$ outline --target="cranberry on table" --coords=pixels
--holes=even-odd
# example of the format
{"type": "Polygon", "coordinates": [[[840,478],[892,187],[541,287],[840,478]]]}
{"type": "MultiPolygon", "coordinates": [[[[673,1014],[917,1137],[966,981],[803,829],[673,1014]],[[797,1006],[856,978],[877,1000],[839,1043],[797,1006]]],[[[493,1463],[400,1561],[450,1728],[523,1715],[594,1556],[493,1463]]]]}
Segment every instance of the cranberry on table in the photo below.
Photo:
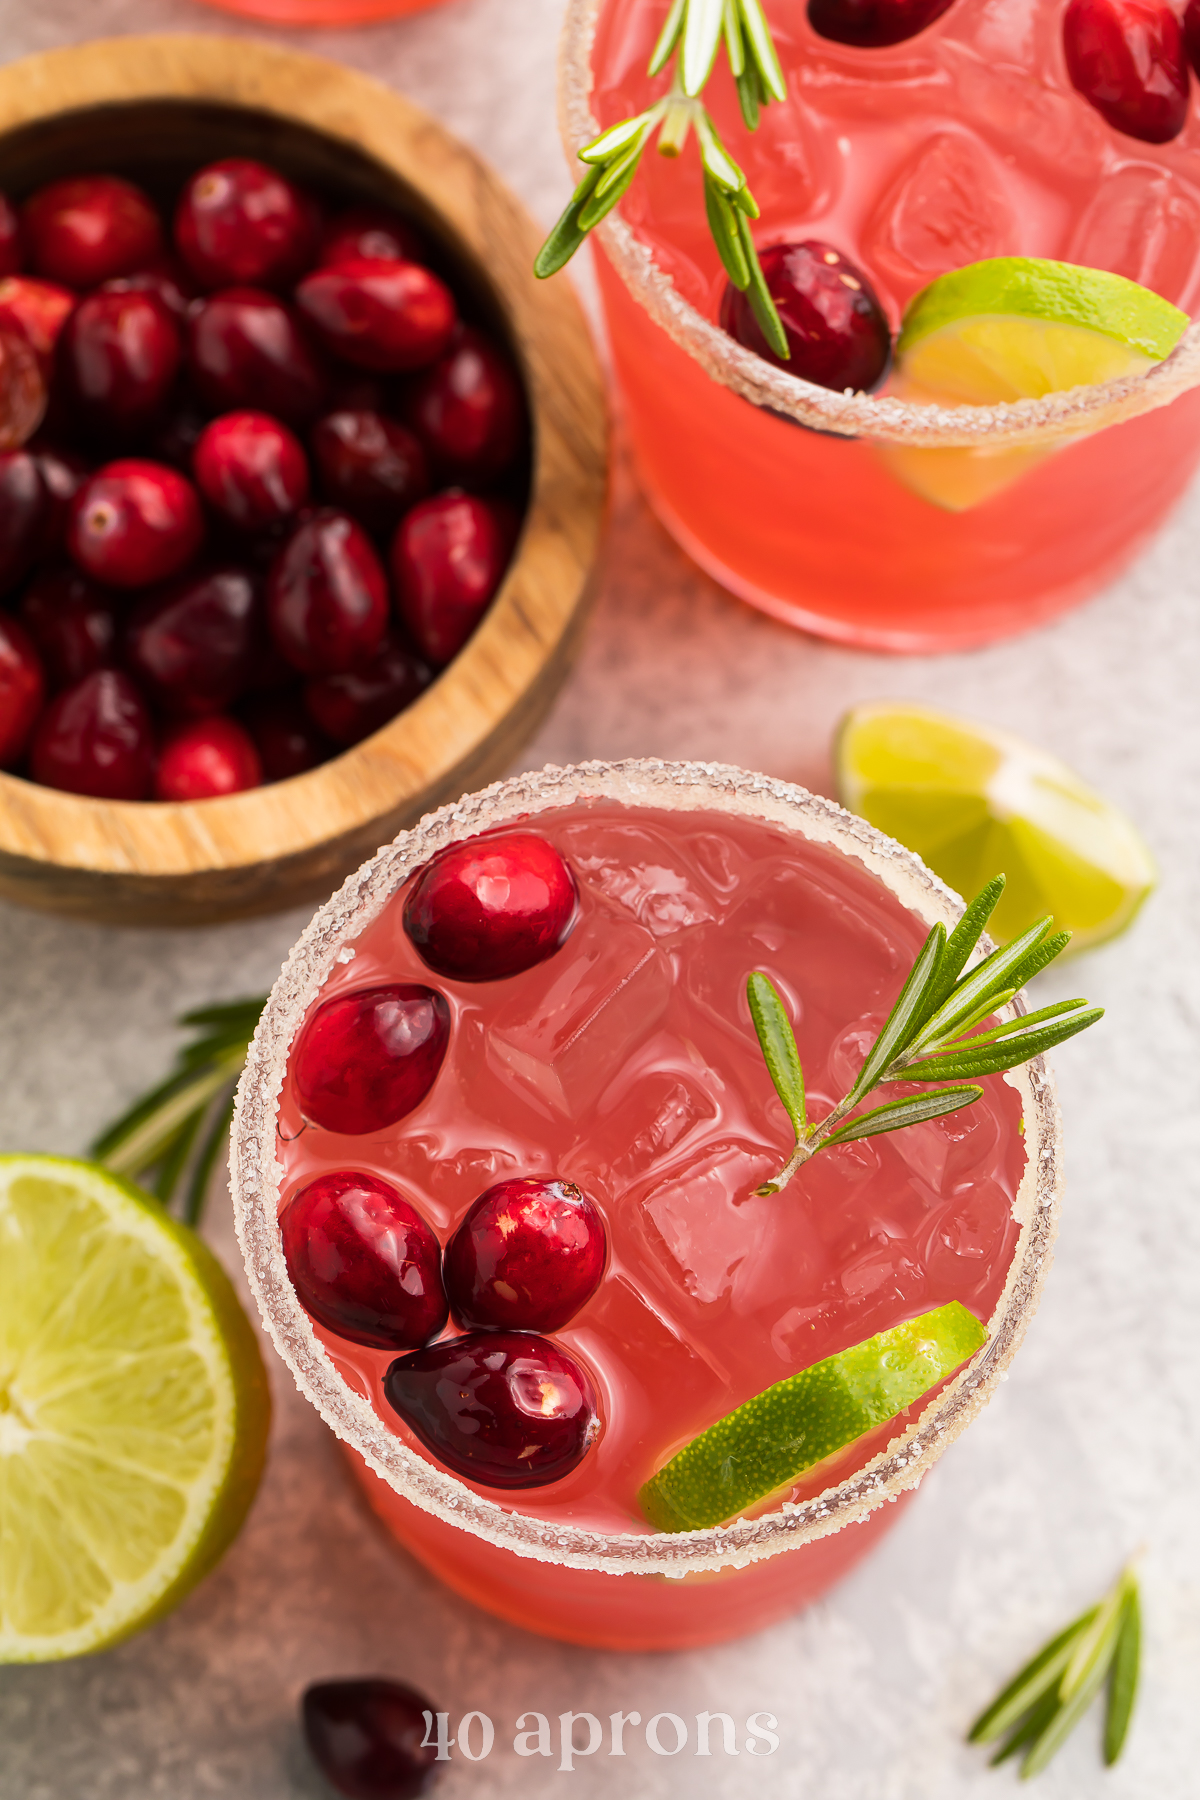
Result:
{"type": "Polygon", "coordinates": [[[180,577],[143,598],[129,617],[124,634],[125,661],[153,701],[172,714],[195,717],[221,711],[248,689],[263,633],[259,587],[254,577],[242,567],[223,566],[180,577]]]}
{"type": "Polygon", "coordinates": [[[864,274],[835,248],[815,239],[773,246],[759,253],[766,284],[778,311],[791,354],[789,362],[777,356],[764,337],[746,296],[729,283],[722,301],[720,323],[741,344],[789,373],[836,391],[870,392],[882,383],[891,361],[891,334],[881,305],[864,274]]]}
{"type": "Polygon", "coordinates": [[[321,419],[313,429],[310,440],[319,486],[325,499],[352,514],[365,528],[381,535],[392,531],[403,513],[429,494],[430,484],[426,454],[420,440],[403,425],[372,410],[338,410],[321,419]]]}
{"type": "Polygon", "coordinates": [[[188,803],[237,793],[262,785],[262,770],[256,748],[248,732],[232,718],[212,715],[177,729],[164,740],[155,771],[154,798],[158,801],[188,803]]]}
{"type": "Polygon", "coordinates": [[[68,533],[68,550],[78,566],[103,584],[129,590],[151,585],[178,572],[193,557],[203,538],[203,520],[199,500],[190,482],[169,466],[137,458],[110,462],[90,477],[80,488],[72,505],[68,533]]]}
{"type": "Polygon", "coordinates": [[[809,0],[807,12],[810,25],[822,37],[839,43],[868,48],[886,47],[908,39],[923,31],[949,9],[955,0],[809,0]]]}
{"type": "Polygon", "coordinates": [[[340,1171],[320,1176],[291,1197],[279,1218],[288,1273],[305,1310],[327,1329],[354,1342],[378,1348],[405,1349],[422,1346],[442,1330],[449,1312],[442,1278],[440,1245],[434,1232],[414,1206],[388,1181],[360,1171],[340,1171]]]}
{"type": "Polygon", "coordinates": [[[398,1358],[388,1369],[383,1382],[384,1395],[395,1412],[429,1450],[454,1473],[483,1486],[510,1489],[539,1487],[563,1478],[576,1467],[600,1431],[595,1391],[589,1375],[572,1355],[548,1339],[526,1332],[477,1332],[445,1340],[398,1358]]]}
{"type": "Polygon", "coordinates": [[[321,732],[307,712],[299,695],[290,692],[267,695],[247,702],[241,711],[259,754],[265,782],[274,782],[289,779],[318,766],[335,753],[335,747],[321,732]]]}
{"type": "Polygon", "coordinates": [[[470,1329],[547,1332],[564,1327],[595,1292],[604,1272],[607,1236],[596,1204],[575,1185],[557,1180],[515,1179],[494,1185],[474,1202],[446,1246],[444,1278],[455,1319],[470,1329]]]}
{"type": "Polygon", "coordinates": [[[23,209],[23,224],[31,267],[39,275],[77,289],[87,289],[155,262],[163,252],[161,225],[153,204],[142,191],[127,181],[111,175],[90,175],[57,181],[35,192],[23,209]]]}
{"type": "Polygon", "coordinates": [[[33,435],[45,416],[47,401],[46,385],[35,352],[21,333],[0,328],[0,451],[17,449],[33,435]]]}
{"type": "Polygon", "coordinates": [[[1063,43],[1068,73],[1075,88],[1114,129],[1144,142],[1165,143],[1181,133],[1187,118],[1189,79],[1183,31],[1177,16],[1163,0],[1070,0],[1063,17],[1063,43]]]}
{"type": "Polygon", "coordinates": [[[16,331],[25,337],[38,359],[45,378],[52,372],[55,346],[65,324],[76,303],[76,296],[63,286],[16,274],[0,281],[0,332],[16,331]]]}
{"type": "Polygon", "coordinates": [[[389,555],[399,612],[420,649],[439,667],[449,662],[471,636],[499,587],[511,554],[511,538],[495,506],[473,496],[453,492],[435,496],[416,505],[399,524],[389,555]]]}
{"type": "Polygon", "coordinates": [[[0,768],[9,768],[19,760],[25,749],[41,711],[45,696],[44,674],[35,645],[22,625],[8,614],[0,612],[0,768]]]}
{"type": "Polygon", "coordinates": [[[460,327],[449,350],[417,380],[406,401],[406,417],[427,447],[439,474],[449,480],[487,480],[499,474],[513,461],[522,443],[525,418],[523,392],[509,363],[486,337],[471,327],[460,327]]]}
{"type": "Polygon", "coordinates": [[[451,846],[437,855],[418,873],[402,910],[404,929],[428,966],[443,976],[462,981],[492,981],[522,973],[551,957],[564,943],[575,921],[578,894],[570,868],[552,845],[532,832],[514,831],[483,835],[451,846]]]}
{"type": "Polygon", "coordinates": [[[115,665],[117,645],[117,624],[111,595],[70,566],[46,569],[36,575],[21,597],[20,615],[40,655],[49,684],[56,691],[73,685],[98,669],[115,665]]]}
{"type": "Polygon", "coordinates": [[[373,651],[359,659],[349,670],[309,680],[304,689],[304,705],[323,734],[339,747],[349,747],[378,731],[422,693],[432,679],[432,670],[398,633],[391,631],[373,651]]]}
{"type": "Polygon", "coordinates": [[[438,1763],[436,1742],[424,1743],[428,1735],[424,1714],[434,1712],[434,1704],[408,1685],[379,1677],[328,1681],[309,1686],[302,1699],[303,1730],[308,1750],[331,1788],[345,1800],[416,1800],[436,1781],[446,1765],[438,1763]]]}
{"type": "Polygon", "coordinates": [[[251,159],[229,158],[207,166],[192,177],[185,188],[176,211],[174,229],[176,247],[193,276],[205,289],[230,285],[273,286],[290,284],[312,263],[316,248],[312,212],[304,196],[276,170],[251,159]]]}
{"type": "Polygon", "coordinates": [[[289,518],[307,501],[309,486],[308,464],[303,448],[292,432],[275,418],[261,412],[243,411],[224,415],[208,424],[197,442],[193,458],[193,473],[202,495],[227,520],[246,531],[262,530],[289,518]]]}
{"type": "Polygon", "coordinates": [[[423,265],[384,258],[360,258],[317,270],[298,285],[295,296],[298,309],[330,349],[356,366],[379,372],[407,372],[422,368],[439,356],[450,341],[456,321],[455,301],[448,288],[423,265]]]}
{"type": "Polygon", "coordinates": [[[93,293],[82,300],[65,325],[58,346],[58,368],[68,402],[91,435],[107,443],[130,439],[143,432],[164,407],[175,381],[183,352],[178,327],[163,301],[152,292],[111,290],[93,293]]]}
{"type": "Polygon", "coordinates": [[[24,248],[19,216],[5,195],[0,192],[0,276],[5,276],[18,272],[23,266],[24,248]]]}
{"type": "Polygon", "coordinates": [[[294,427],[305,425],[321,411],[325,400],[325,374],[293,310],[272,294],[250,287],[236,287],[217,292],[198,305],[189,320],[188,362],[193,382],[200,399],[214,412],[253,409],[268,412],[294,427]]]}
{"type": "Polygon", "coordinates": [[[41,550],[49,506],[48,498],[35,456],[26,450],[0,451],[0,597],[15,589],[29,571],[41,550]]]}
{"type": "Polygon", "coordinates": [[[365,206],[352,208],[341,214],[326,227],[321,246],[319,261],[322,266],[333,266],[342,262],[361,259],[425,262],[425,245],[420,233],[401,216],[385,208],[365,206]]]}
{"type": "Polygon", "coordinates": [[[346,1135],[360,1135],[385,1129],[410,1113],[427,1095],[442,1065],[449,1039],[450,1012],[443,995],[419,984],[396,984],[342,994],[320,1006],[306,1024],[292,1059],[292,1074],[303,1115],[324,1129],[346,1135]]]}
{"type": "Polygon", "coordinates": [[[345,672],[380,643],[389,619],[387,580],[376,552],[362,528],[344,513],[324,509],[299,526],[289,539],[272,570],[268,586],[267,618],[276,646],[291,665],[306,675],[345,672]]]}
{"type": "Polygon", "coordinates": [[[33,779],[43,785],[81,795],[111,800],[141,801],[149,796],[155,751],[151,718],[133,682],[119,670],[99,669],[56,697],[44,712],[34,734],[30,762],[33,779]]]}

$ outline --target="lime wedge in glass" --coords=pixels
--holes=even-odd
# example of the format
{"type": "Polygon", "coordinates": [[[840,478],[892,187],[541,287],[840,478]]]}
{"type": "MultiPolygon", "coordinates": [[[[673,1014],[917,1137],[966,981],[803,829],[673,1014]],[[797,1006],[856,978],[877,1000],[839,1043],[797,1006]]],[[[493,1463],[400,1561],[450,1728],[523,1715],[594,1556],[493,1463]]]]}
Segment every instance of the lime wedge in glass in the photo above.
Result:
{"type": "Polygon", "coordinates": [[[41,1155],[0,1155],[0,1662],[34,1662],[82,1654],[109,1646],[169,1610],[216,1561],[239,1529],[255,1492],[264,1458],[270,1403],[258,1342],[223,1270],[202,1242],[148,1196],[92,1164],[41,1155]]]}
{"type": "Polygon", "coordinates": [[[958,1302],[952,1302],[827,1358],[765,1390],[692,1439],[640,1490],[639,1499],[648,1520],[661,1532],[705,1529],[731,1519],[788,1484],[817,1463],[903,1411],[948,1376],[987,1342],[987,1333],[976,1318],[958,1302]]]}
{"type": "MultiPolygon", "coordinates": [[[[1188,324],[1187,315],[1151,291],[1123,277],[1085,267],[1037,258],[1005,257],[972,264],[939,277],[909,302],[897,342],[895,375],[889,391],[901,398],[945,405],[995,405],[1143,373],[1171,352],[1188,324]]],[[[1045,458],[1055,446],[1034,444],[992,448],[927,448],[892,445],[883,452],[890,467],[911,488],[942,507],[957,511],[983,502],[1045,458]]]]}
{"type": "Polygon", "coordinates": [[[1126,929],[1157,880],[1153,858],[1132,824],[1055,757],[1007,732],[911,703],[874,702],[850,710],[839,726],[834,755],[841,803],[914,851],[957,892],[972,895],[999,873],[1007,876],[1006,888],[988,929],[1000,942],[1007,941],[1047,914],[1073,933],[1072,951],[1099,943],[1126,929]]]}

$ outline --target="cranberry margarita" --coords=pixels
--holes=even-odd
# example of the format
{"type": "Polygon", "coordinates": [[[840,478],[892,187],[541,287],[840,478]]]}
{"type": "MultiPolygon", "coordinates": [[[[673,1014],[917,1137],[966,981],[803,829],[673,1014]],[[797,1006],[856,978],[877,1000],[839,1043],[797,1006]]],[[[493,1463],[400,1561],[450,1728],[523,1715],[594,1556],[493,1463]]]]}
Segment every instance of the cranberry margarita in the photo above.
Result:
{"type": "Polygon", "coordinates": [[[235,1135],[234,1198],[250,1276],[269,1326],[302,1387],[349,1445],[372,1504],[405,1544],[461,1593],[531,1628],[583,1642],[645,1648],[702,1642],[750,1630],[805,1603],[865,1552],[919,1476],[991,1389],[1034,1303],[1055,1219],[1057,1113],[1042,1065],[986,1078],[976,1104],[883,1138],[829,1148],[782,1193],[755,1194],[779,1166],[788,1130],[746,1008],[748,970],[768,973],[791,1010],[815,1113],[826,1111],[851,1080],[934,919],[954,920],[958,906],[914,858],[826,801],[737,771],[649,763],[545,772],[448,807],[386,850],[319,913],[276,986],[246,1068],[235,1135]],[[952,1301],[988,1328],[988,1346],[948,1383],[718,1531],[652,1532],[638,1490],[690,1439],[774,1382],[952,1301]],[[489,891],[499,929],[481,931],[461,896],[489,891]]]}

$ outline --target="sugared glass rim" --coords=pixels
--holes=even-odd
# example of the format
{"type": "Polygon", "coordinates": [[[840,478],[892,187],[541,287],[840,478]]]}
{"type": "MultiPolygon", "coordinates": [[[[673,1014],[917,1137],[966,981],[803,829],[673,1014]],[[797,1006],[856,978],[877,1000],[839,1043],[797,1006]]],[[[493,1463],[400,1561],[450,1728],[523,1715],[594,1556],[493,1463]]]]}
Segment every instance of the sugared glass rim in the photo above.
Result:
{"type": "MultiPolygon", "coordinates": [[[[759,407],[772,409],[810,428],[882,442],[923,446],[991,449],[1052,442],[1103,428],[1163,407],[1200,383],[1200,320],[1190,325],[1169,357],[1142,373],[1029,399],[983,407],[944,407],[858,393],[833,392],[792,375],[748,351],[686,301],[617,208],[595,229],[612,264],[630,292],[656,323],[716,381],[759,407]]],[[[598,136],[601,126],[592,114],[592,56],[599,13],[608,0],[569,0],[559,49],[559,111],[563,143],[574,171],[578,150],[598,136]]]]}
{"type": "Polygon", "coordinates": [[[682,811],[722,812],[761,819],[855,857],[921,920],[954,925],[963,903],[909,851],[829,800],[792,785],[723,765],[635,759],[611,764],[595,762],[510,778],[430,814],[370,860],[317,912],[284,965],[260,1020],[240,1083],[232,1135],[231,1172],[235,1220],[249,1281],[267,1328],[301,1391],[331,1427],[398,1494],[439,1519],[527,1558],[605,1572],[677,1575],[750,1564],[853,1524],[916,1483],[990,1396],[1018,1346],[1038,1300],[1058,1222],[1062,1163],[1060,1121],[1053,1080],[1042,1058],[1004,1077],[1022,1097],[1028,1161],[1013,1204],[1021,1230],[1003,1293],[989,1325],[989,1342],[897,1442],[854,1474],[815,1497],[725,1527],[679,1534],[602,1533],[509,1511],[413,1453],[339,1375],[296,1296],[286,1270],[277,1218],[282,1172],[275,1156],[277,1107],[293,1037],[348,941],[357,937],[419,866],[453,841],[589,798],[682,811]]]}

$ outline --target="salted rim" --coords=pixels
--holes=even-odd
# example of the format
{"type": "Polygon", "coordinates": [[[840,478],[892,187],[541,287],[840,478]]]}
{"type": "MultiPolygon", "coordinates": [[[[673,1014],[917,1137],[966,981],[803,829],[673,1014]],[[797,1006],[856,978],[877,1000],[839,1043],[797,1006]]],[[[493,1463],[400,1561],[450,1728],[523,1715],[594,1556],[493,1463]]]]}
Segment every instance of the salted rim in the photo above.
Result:
{"type": "MultiPolygon", "coordinates": [[[[947,407],[827,390],[776,367],[743,347],[686,301],[627,221],[614,209],[596,229],[609,259],[631,293],[656,323],[716,381],[757,406],[775,410],[805,426],[837,434],[928,447],[1005,447],[1056,440],[1115,424],[1166,405],[1200,383],[1200,320],[1190,325],[1169,357],[1144,373],[999,405],[947,407]]],[[[597,136],[601,128],[591,109],[593,48],[599,12],[607,0],[569,0],[559,51],[559,115],[564,146],[573,169],[577,151],[597,136]]]]}
{"type": "Polygon", "coordinates": [[[301,1391],[331,1427],[394,1491],[443,1521],[530,1559],[611,1573],[681,1574],[747,1564],[840,1530],[913,1486],[992,1394],[1035,1311],[1057,1227],[1061,1190],[1061,1129],[1053,1079],[1041,1058],[1005,1077],[1022,1097],[1028,1161],[1013,1204],[1021,1230],[1003,1294],[989,1323],[990,1341],[895,1444],[823,1494],[725,1527],[678,1534],[603,1533],[511,1512],[416,1455],[386,1428],[367,1400],[342,1381],[298,1300],[286,1269],[277,1217],[282,1172],[275,1156],[277,1107],[291,1044],[306,1011],[335,967],[341,947],[364,930],[413,871],[454,840],[588,798],[681,811],[700,809],[755,817],[855,857],[925,924],[956,922],[963,902],[908,850],[831,801],[793,785],[719,764],[633,759],[610,764],[598,761],[513,777],[437,810],[366,862],[318,912],[292,950],[259,1022],[238,1091],[232,1136],[231,1173],[235,1221],[250,1283],[266,1326],[301,1391]]]}

